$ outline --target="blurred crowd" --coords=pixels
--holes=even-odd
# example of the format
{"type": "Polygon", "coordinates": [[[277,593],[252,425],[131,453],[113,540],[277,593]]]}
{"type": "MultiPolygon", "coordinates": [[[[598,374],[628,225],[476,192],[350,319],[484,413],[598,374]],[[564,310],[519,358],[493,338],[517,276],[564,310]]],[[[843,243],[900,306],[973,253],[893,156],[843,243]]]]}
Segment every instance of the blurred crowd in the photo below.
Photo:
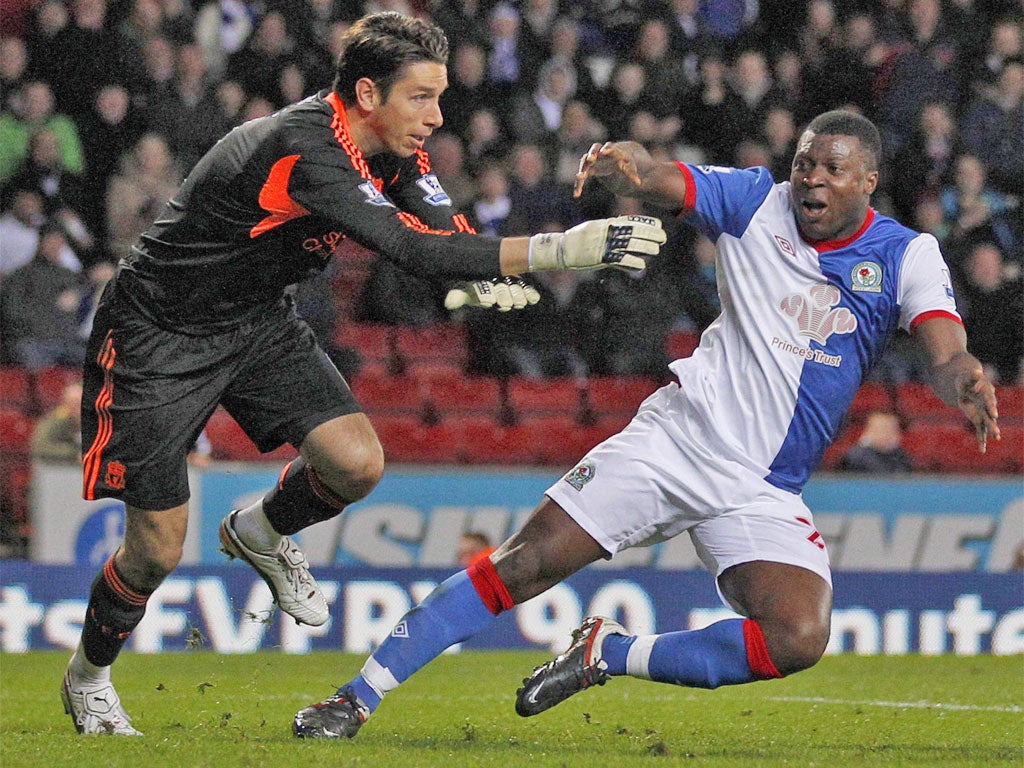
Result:
{"type": "MultiPolygon", "coordinates": [[[[429,17],[446,31],[452,46],[444,126],[428,143],[435,170],[449,194],[480,231],[513,236],[569,227],[583,219],[639,210],[594,186],[576,201],[570,191],[579,158],[595,140],[635,138],[663,158],[742,167],[765,166],[784,181],[800,127],[821,110],[842,107],[862,111],[881,127],[885,153],[875,208],[939,239],[949,263],[974,352],[1003,384],[1020,382],[1022,354],[1022,195],[1024,191],[1024,70],[1020,0],[366,0],[5,0],[0,35],[0,319],[3,325],[2,363],[32,368],[80,364],[96,299],[114,268],[200,156],[229,129],[329,86],[340,39],[353,20],[370,11],[393,10],[429,17]]],[[[467,313],[475,370],[500,375],[664,374],[664,336],[674,330],[701,331],[718,313],[713,246],[674,221],[669,242],[643,276],[550,274],[535,280],[545,299],[534,308],[507,315],[467,313]]],[[[421,325],[448,320],[437,291],[380,262],[375,263],[347,320],[421,325]]],[[[896,383],[921,378],[921,365],[900,339],[872,375],[896,383]]],[[[337,310],[329,274],[299,294],[314,325],[337,310]]]]}

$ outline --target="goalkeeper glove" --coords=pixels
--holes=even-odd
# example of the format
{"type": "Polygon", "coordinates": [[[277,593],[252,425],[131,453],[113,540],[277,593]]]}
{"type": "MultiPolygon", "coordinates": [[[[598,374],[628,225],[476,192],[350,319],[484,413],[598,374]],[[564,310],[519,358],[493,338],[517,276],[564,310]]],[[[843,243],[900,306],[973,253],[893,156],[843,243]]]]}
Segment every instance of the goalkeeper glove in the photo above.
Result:
{"type": "Polygon", "coordinates": [[[540,299],[540,294],[536,289],[517,276],[506,276],[497,278],[461,283],[448,291],[445,300],[445,306],[449,311],[465,306],[488,308],[495,307],[502,312],[518,309],[537,303],[540,299]]]}
{"type": "Polygon", "coordinates": [[[602,269],[608,267],[616,267],[629,271],[639,271],[646,267],[645,257],[656,255],[667,237],[658,218],[631,215],[583,222],[563,233],[544,233],[531,236],[529,244],[529,271],[602,269]]]}

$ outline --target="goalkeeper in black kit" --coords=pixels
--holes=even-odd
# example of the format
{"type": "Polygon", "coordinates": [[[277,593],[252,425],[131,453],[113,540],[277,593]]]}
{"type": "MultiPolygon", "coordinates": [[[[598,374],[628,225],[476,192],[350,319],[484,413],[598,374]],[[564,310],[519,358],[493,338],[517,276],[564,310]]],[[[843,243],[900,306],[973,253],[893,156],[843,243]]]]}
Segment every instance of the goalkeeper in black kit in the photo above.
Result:
{"type": "Polygon", "coordinates": [[[323,625],[329,608],[291,534],[336,515],[371,491],[383,475],[384,457],[378,438],[343,379],[295,312],[285,288],[322,270],[343,238],[349,237],[413,274],[449,288],[446,305],[521,308],[539,297],[518,275],[533,271],[606,268],[641,269],[666,239],[658,219],[630,217],[585,222],[564,233],[500,239],[476,234],[439,185],[422,145],[443,122],[438,100],[447,86],[448,43],[439,27],[394,12],[366,16],[349,29],[332,88],[233,130],[203,157],[122,263],[106,290],[96,316],[85,367],[83,405],[84,497],[118,497],[127,505],[124,542],[93,581],[79,645],[69,663],[60,692],[78,732],[137,735],[109,678],[111,665],[145,612],[148,598],[180,560],[188,516],[187,454],[212,412],[222,404],[263,452],[290,442],[300,455],[284,468],[275,487],[253,506],[228,513],[220,527],[224,552],[248,562],[268,584],[279,607],[300,623],[323,625]]]}

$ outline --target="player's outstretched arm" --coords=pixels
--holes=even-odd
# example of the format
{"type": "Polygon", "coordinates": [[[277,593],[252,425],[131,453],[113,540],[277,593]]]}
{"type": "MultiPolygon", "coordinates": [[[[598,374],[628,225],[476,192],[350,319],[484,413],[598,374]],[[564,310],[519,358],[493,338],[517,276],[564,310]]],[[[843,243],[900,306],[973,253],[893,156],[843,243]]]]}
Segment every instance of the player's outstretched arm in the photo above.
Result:
{"type": "Polygon", "coordinates": [[[683,207],[686,195],[686,185],[685,180],[676,163],[671,161],[657,161],[637,142],[626,141],[593,144],[588,152],[581,158],[578,172],[575,179],[574,196],[579,197],[589,179],[596,179],[617,195],[638,198],[676,212],[683,207]]]}
{"type": "Polygon", "coordinates": [[[963,327],[952,319],[939,317],[924,321],[915,330],[915,336],[923,346],[930,360],[932,371],[932,386],[937,395],[946,403],[963,411],[975,428],[980,451],[985,452],[989,436],[999,441],[1001,436],[997,422],[998,412],[994,386],[985,375],[980,361],[968,352],[966,346],[966,335],[963,327]]]}

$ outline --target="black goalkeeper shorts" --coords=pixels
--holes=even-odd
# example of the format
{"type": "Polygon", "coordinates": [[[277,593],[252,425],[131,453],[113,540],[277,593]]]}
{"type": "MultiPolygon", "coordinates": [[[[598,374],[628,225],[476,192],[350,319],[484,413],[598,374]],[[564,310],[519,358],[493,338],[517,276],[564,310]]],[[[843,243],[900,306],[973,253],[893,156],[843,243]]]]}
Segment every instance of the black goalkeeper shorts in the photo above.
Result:
{"type": "Polygon", "coordinates": [[[290,302],[284,302],[242,328],[206,336],[192,336],[170,332],[149,321],[109,289],[95,317],[83,376],[82,436],[84,455],[84,499],[113,497],[142,510],[165,510],[188,501],[187,456],[218,403],[224,406],[263,453],[288,443],[298,448],[309,432],[322,423],[360,410],[348,385],[319,345],[306,323],[297,317],[290,302]]]}

